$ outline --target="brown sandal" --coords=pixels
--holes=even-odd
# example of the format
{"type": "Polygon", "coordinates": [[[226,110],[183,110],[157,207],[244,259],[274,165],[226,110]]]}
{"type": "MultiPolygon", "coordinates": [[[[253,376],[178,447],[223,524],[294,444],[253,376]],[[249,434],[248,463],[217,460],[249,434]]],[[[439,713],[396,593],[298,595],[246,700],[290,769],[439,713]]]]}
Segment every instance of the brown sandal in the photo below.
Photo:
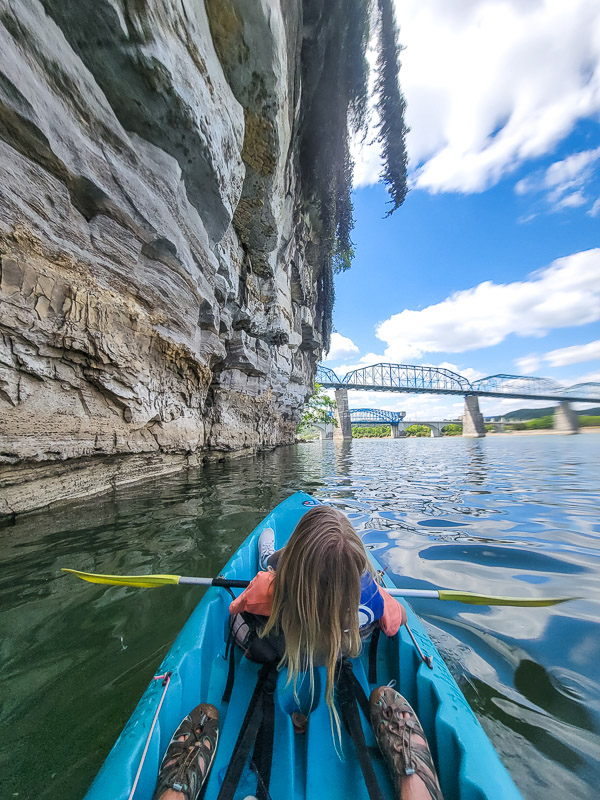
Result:
{"type": "Polygon", "coordinates": [[[416,774],[423,782],[433,800],[443,800],[442,794],[430,751],[426,741],[426,737],[413,709],[403,696],[390,686],[383,686],[373,690],[370,697],[370,712],[371,722],[378,744],[392,775],[398,798],[401,798],[402,780],[405,776],[416,774]],[[409,718],[405,718],[404,714],[410,714],[409,718]]]}
{"type": "Polygon", "coordinates": [[[160,768],[153,800],[158,800],[169,789],[181,792],[187,800],[196,800],[207,779],[214,759],[219,737],[218,724],[219,718],[218,711],[213,704],[201,704],[194,709],[181,723],[175,732],[164,756],[160,768]]]}

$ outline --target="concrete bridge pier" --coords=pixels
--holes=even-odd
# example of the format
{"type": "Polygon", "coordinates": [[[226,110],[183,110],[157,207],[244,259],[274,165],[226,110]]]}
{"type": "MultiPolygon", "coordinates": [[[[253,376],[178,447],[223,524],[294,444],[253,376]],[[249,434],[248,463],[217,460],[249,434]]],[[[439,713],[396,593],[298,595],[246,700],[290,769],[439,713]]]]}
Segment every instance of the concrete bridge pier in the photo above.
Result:
{"type": "Polygon", "coordinates": [[[573,410],[568,401],[562,401],[556,409],[554,416],[553,426],[556,431],[567,434],[574,434],[579,432],[579,417],[573,410]]]}
{"type": "Polygon", "coordinates": [[[401,431],[399,424],[390,424],[391,432],[391,438],[404,438],[406,434],[403,428],[401,431]]]}
{"type": "Polygon", "coordinates": [[[463,437],[476,438],[485,437],[486,433],[483,417],[480,411],[478,399],[477,395],[465,395],[465,401],[463,423],[463,437]]]}
{"type": "Polygon", "coordinates": [[[352,440],[352,426],[348,402],[348,389],[335,389],[336,409],[336,417],[338,424],[334,429],[333,436],[334,440],[352,440]]]}
{"type": "Polygon", "coordinates": [[[324,440],[329,440],[333,439],[334,424],[330,423],[313,423],[311,426],[318,430],[321,441],[324,440]]]}

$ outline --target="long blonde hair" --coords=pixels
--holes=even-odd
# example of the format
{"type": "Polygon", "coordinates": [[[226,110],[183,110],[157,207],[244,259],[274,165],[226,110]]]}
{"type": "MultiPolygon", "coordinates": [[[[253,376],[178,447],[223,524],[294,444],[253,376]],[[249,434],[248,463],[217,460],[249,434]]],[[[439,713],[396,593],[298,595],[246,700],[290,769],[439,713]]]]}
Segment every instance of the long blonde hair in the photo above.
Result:
{"type": "Polygon", "coordinates": [[[362,541],[345,515],[330,506],[320,505],[313,508],[302,517],[281,554],[273,582],[273,602],[270,617],[261,635],[266,636],[272,631],[283,631],[286,649],[279,666],[288,665],[288,685],[292,680],[296,698],[299,673],[308,671],[310,678],[311,698],[314,692],[314,664],[325,664],[327,674],[325,696],[333,729],[337,734],[337,741],[341,743],[341,732],[339,718],[334,702],[335,668],[341,654],[356,658],[361,648],[358,613],[361,591],[361,576],[367,571],[372,574],[372,568],[362,541]]]}

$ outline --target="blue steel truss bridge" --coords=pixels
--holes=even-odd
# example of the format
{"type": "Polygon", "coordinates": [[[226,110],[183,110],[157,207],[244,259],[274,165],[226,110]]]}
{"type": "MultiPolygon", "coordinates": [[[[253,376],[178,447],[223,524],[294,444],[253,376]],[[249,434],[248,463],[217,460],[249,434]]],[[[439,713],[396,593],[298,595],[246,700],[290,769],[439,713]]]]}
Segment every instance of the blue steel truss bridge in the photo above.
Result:
{"type": "Polygon", "coordinates": [[[546,400],[560,402],[566,401],[573,402],[600,403],[600,382],[581,383],[566,387],[548,378],[502,374],[494,375],[471,382],[463,376],[444,368],[380,363],[348,372],[342,379],[332,370],[322,366],[318,367],[316,381],[325,388],[437,394],[546,400]]]}
{"type": "Polygon", "coordinates": [[[353,425],[367,425],[380,424],[397,425],[405,418],[406,414],[404,411],[398,412],[376,409],[362,408],[360,409],[350,409],[349,412],[351,421],[353,425]]]}

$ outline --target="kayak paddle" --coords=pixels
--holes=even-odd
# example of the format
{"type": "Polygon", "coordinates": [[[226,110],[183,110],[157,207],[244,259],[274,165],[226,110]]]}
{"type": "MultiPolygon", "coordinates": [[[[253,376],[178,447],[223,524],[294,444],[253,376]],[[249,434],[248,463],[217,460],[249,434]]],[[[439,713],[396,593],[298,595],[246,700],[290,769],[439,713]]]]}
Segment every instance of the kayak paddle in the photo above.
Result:
{"type": "Polygon", "coordinates": [[[141,588],[155,588],[167,585],[197,585],[216,586],[236,588],[246,588],[249,584],[250,580],[216,578],[190,577],[166,574],[157,574],[133,576],[124,576],[89,573],[61,567],[61,571],[71,573],[84,580],[93,583],[111,585],[120,585],[141,588]]]}
{"type": "MultiPolygon", "coordinates": [[[[62,567],[62,571],[73,574],[86,581],[99,584],[128,586],[142,588],[154,588],[167,585],[200,585],[237,588],[245,588],[250,584],[249,580],[219,578],[191,577],[163,574],[124,576],[89,573],[62,567]]],[[[553,605],[576,599],[572,597],[554,598],[526,598],[486,595],[457,590],[437,589],[433,590],[421,589],[385,589],[389,594],[396,597],[412,597],[445,600],[477,605],[500,605],[509,606],[540,607],[553,605]]]]}

